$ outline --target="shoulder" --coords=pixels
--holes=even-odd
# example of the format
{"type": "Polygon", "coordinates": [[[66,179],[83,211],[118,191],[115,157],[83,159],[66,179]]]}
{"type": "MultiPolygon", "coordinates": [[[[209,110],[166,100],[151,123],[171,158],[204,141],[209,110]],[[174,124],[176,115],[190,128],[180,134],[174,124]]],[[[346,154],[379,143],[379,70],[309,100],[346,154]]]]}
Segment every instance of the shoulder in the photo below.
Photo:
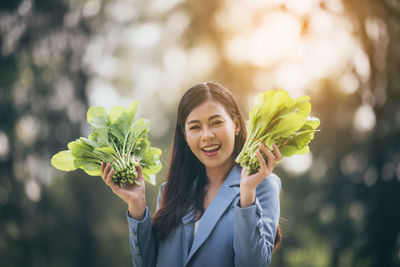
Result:
{"type": "Polygon", "coordinates": [[[160,193],[161,193],[163,189],[167,182],[166,181],[164,182],[160,185],[160,190],[159,188],[160,193]]]}
{"type": "Polygon", "coordinates": [[[164,189],[164,188],[167,183],[166,181],[162,183],[159,188],[158,197],[160,199],[165,190],[164,189]]]}
{"type": "Polygon", "coordinates": [[[164,186],[165,186],[166,182],[163,182],[160,186],[157,198],[157,203],[156,210],[158,210],[159,209],[162,198],[162,194],[164,186]]]}

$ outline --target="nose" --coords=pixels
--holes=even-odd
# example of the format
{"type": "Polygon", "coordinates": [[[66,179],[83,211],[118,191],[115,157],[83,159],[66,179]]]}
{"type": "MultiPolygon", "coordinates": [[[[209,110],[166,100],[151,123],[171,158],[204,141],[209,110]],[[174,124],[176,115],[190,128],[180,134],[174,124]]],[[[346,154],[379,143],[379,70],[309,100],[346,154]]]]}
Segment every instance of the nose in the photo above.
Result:
{"type": "Polygon", "coordinates": [[[215,135],[213,131],[211,131],[213,130],[207,127],[204,127],[204,130],[202,132],[202,140],[204,141],[215,137],[215,135]]]}

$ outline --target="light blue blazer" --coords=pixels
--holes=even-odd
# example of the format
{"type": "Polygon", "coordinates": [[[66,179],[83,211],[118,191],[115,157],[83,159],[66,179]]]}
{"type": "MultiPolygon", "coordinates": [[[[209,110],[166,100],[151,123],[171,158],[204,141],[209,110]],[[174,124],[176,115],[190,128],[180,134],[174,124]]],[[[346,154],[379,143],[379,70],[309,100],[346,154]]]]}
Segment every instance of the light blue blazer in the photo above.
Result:
{"type": "MultiPolygon", "coordinates": [[[[207,266],[224,267],[233,266],[254,267],[268,266],[271,261],[271,257],[280,214],[279,194],[281,190],[281,182],[278,176],[271,174],[262,181],[256,189],[256,199],[253,205],[242,209],[238,203],[240,196],[240,185],[241,167],[237,163],[232,169],[215,197],[202,216],[196,234],[194,238],[194,223],[189,223],[194,217],[193,209],[182,218],[182,224],[178,225],[175,230],[171,232],[167,239],[159,242],[157,251],[155,245],[156,240],[153,236],[149,211],[147,206],[143,220],[139,221],[134,219],[127,213],[130,235],[130,243],[133,260],[133,266],[138,267],[203,267],[207,266]]],[[[157,210],[160,202],[160,193],[164,184],[159,189],[157,210]]]]}

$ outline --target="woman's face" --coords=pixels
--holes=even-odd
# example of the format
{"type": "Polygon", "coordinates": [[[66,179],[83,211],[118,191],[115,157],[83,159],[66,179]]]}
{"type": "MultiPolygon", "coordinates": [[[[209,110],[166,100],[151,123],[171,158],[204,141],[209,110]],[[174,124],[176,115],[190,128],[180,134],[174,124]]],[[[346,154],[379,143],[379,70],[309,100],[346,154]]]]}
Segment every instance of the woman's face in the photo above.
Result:
{"type": "Polygon", "coordinates": [[[210,168],[222,166],[224,164],[233,160],[232,155],[234,149],[235,137],[235,132],[239,131],[239,124],[237,119],[233,120],[222,105],[213,100],[208,100],[191,111],[185,122],[185,138],[191,150],[195,155],[205,166],[210,168]]]}

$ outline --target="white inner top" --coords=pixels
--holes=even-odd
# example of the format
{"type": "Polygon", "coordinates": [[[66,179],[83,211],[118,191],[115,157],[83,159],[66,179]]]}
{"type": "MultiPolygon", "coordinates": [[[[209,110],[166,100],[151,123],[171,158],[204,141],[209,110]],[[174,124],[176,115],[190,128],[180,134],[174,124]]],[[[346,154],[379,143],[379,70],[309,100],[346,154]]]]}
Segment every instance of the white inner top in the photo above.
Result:
{"type": "Polygon", "coordinates": [[[200,220],[197,220],[194,224],[194,237],[196,234],[197,230],[200,220]]]}

